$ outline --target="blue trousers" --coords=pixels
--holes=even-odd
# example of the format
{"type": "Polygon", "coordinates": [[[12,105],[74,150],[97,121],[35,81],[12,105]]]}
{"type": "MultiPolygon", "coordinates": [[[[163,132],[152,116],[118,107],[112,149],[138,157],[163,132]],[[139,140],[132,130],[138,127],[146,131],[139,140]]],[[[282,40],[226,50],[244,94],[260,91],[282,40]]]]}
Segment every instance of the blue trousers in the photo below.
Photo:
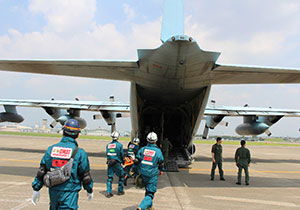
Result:
{"type": "Polygon", "coordinates": [[[113,166],[108,166],[107,173],[108,178],[107,181],[107,193],[112,193],[112,183],[114,174],[115,174],[119,177],[118,186],[118,192],[123,192],[124,190],[124,175],[123,166],[122,168],[121,163],[118,163],[113,166]]]}
{"type": "Polygon", "coordinates": [[[145,188],[146,190],[145,197],[139,206],[142,210],[144,210],[148,208],[152,207],[153,202],[152,201],[154,197],[154,195],[157,190],[157,186],[158,176],[149,177],[144,175],[141,175],[144,183],[145,183],[145,188]]]}
{"type": "Polygon", "coordinates": [[[70,209],[74,210],[78,209],[78,191],[61,191],[53,190],[49,189],[50,204],[50,208],[48,209],[53,210],[70,209]]]}

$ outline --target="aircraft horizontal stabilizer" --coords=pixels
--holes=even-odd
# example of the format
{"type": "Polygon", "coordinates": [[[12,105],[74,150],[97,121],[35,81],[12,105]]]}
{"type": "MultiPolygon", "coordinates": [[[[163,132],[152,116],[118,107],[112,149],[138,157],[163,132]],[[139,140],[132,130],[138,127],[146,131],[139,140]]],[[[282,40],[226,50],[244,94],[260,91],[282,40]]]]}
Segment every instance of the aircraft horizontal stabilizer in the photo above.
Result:
{"type": "Polygon", "coordinates": [[[135,72],[138,68],[137,62],[131,61],[106,61],[84,60],[0,60],[0,70],[19,72],[33,73],[54,75],[71,76],[91,78],[97,78],[117,80],[130,81],[134,79],[135,72]]]}
{"type": "Polygon", "coordinates": [[[286,83],[300,83],[300,69],[275,68],[263,67],[248,66],[228,65],[217,65],[212,71],[212,84],[263,84],[286,83]]]}

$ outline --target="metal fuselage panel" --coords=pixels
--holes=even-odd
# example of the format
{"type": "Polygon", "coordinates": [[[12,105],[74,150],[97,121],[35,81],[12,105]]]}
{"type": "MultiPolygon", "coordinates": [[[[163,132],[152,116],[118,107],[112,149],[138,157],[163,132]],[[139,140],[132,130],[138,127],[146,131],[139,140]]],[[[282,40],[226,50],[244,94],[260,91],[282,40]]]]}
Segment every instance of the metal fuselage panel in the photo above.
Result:
{"type": "Polygon", "coordinates": [[[157,133],[160,139],[165,138],[169,138],[174,146],[187,148],[191,146],[192,139],[196,132],[202,118],[208,98],[211,86],[210,73],[214,66],[219,54],[215,52],[207,52],[200,49],[196,42],[192,41],[175,40],[166,42],[158,48],[153,50],[138,50],[139,62],[139,69],[136,73],[135,78],[135,82],[131,82],[131,100],[132,133],[134,137],[136,136],[140,137],[143,143],[148,132],[153,131],[157,133]]]}

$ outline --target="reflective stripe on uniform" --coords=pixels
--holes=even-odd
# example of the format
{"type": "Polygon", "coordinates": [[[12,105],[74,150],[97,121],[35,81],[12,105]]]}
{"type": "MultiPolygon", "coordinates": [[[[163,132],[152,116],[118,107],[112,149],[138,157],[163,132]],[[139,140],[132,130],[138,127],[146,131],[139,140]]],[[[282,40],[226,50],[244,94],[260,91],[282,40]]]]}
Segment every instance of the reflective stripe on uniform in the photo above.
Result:
{"type": "Polygon", "coordinates": [[[153,163],[148,161],[142,160],[141,163],[144,164],[149,165],[153,165],[153,163]]]}

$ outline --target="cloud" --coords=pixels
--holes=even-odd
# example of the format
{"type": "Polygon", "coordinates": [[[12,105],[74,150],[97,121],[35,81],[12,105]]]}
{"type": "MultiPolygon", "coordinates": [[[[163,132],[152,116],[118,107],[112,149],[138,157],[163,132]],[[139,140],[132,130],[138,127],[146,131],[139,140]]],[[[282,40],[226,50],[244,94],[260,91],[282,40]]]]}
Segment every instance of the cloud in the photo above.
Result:
{"type": "Polygon", "coordinates": [[[296,4],[295,0],[294,2],[282,1],[280,6],[282,13],[287,14],[285,15],[289,15],[294,14],[299,12],[299,10],[300,6],[298,2],[296,4]]]}
{"type": "Polygon", "coordinates": [[[96,7],[96,0],[63,0],[65,1],[55,0],[48,1],[46,0],[30,0],[29,10],[34,13],[41,13],[47,21],[47,26],[45,26],[44,30],[58,33],[67,35],[69,36],[75,33],[81,33],[86,31],[90,29],[94,23],[93,19],[95,15],[96,7]]]}
{"type": "Polygon", "coordinates": [[[134,9],[127,4],[123,4],[123,10],[126,16],[127,16],[127,20],[131,20],[132,19],[136,16],[134,9]]]}

